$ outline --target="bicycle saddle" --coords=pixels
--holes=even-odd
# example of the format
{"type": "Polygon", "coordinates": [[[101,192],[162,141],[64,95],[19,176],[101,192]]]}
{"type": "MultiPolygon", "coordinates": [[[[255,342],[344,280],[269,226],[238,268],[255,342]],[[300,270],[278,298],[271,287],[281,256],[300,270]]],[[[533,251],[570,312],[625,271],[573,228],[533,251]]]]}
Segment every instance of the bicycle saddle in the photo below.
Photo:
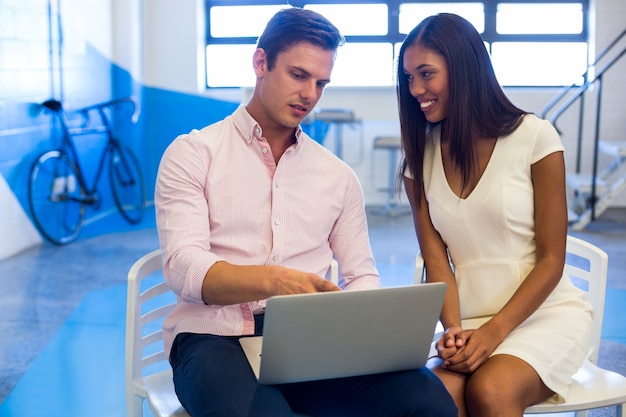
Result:
{"type": "Polygon", "coordinates": [[[53,99],[49,99],[41,104],[41,105],[54,112],[58,112],[62,110],[62,104],[60,101],[53,99]]]}

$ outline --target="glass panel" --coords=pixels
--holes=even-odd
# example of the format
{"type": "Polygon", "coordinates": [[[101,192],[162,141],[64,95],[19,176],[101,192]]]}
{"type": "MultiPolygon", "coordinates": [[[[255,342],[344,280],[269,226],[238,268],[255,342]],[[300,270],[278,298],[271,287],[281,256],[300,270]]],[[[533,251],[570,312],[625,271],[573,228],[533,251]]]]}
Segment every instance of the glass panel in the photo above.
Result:
{"type": "Polygon", "coordinates": [[[583,13],[582,4],[578,3],[564,4],[549,4],[529,3],[523,4],[501,3],[497,5],[496,26],[497,33],[504,34],[578,34],[582,32],[583,26],[583,13]]]}
{"type": "Polygon", "coordinates": [[[275,13],[282,9],[290,7],[287,5],[262,5],[260,6],[215,6],[210,8],[210,35],[215,38],[224,37],[259,37],[265,28],[266,24],[275,13]]]}
{"type": "Polygon", "coordinates": [[[484,8],[483,3],[404,3],[400,4],[399,23],[399,29],[400,33],[408,34],[413,28],[425,18],[432,15],[443,12],[458,14],[472,23],[479,33],[484,32],[484,8]]]}
{"type": "Polygon", "coordinates": [[[580,83],[586,68],[587,45],[583,43],[567,43],[563,42],[543,43],[510,43],[493,43],[492,48],[492,62],[500,84],[510,86],[563,86],[580,83]]]}
{"type": "Polygon", "coordinates": [[[305,6],[306,9],[310,9],[320,13],[331,21],[340,31],[345,36],[386,35],[388,32],[388,6],[385,4],[310,4],[305,6]]]}
{"type": "Polygon", "coordinates": [[[249,45],[208,45],[206,49],[206,57],[207,85],[210,87],[247,87],[254,86],[256,80],[252,65],[253,54],[256,49],[256,45],[247,44],[249,45]]]}
{"type": "Polygon", "coordinates": [[[390,86],[393,82],[393,74],[394,68],[392,44],[388,43],[347,43],[339,48],[336,61],[329,86],[390,86]],[[376,60],[371,58],[376,56],[376,60]]]}

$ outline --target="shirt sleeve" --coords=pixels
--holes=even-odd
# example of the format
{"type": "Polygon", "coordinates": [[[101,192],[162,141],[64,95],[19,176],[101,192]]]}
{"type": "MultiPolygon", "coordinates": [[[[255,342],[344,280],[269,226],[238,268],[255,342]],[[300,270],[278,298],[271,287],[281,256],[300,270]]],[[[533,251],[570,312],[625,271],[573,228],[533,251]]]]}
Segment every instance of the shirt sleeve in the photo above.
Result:
{"type": "Polygon", "coordinates": [[[339,264],[340,276],[344,288],[352,290],[376,288],[380,287],[380,280],[371,249],[362,188],[356,176],[352,173],[353,177],[347,184],[344,194],[343,208],[329,239],[332,251],[339,264]]]}
{"type": "Polygon", "coordinates": [[[160,164],[157,177],[155,195],[156,221],[160,244],[163,253],[164,265],[163,270],[164,276],[173,291],[185,301],[195,303],[204,303],[202,299],[202,285],[207,271],[221,258],[211,252],[209,219],[205,191],[205,179],[210,163],[210,156],[193,138],[197,131],[178,137],[165,151],[160,164]]]}

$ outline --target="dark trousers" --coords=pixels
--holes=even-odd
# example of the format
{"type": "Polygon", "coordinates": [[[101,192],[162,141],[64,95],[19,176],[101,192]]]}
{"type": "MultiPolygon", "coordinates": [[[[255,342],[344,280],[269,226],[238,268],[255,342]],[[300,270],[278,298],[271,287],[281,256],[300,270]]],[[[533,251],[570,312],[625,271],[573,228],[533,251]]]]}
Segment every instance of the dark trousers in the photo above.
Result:
{"type": "MultiPolygon", "coordinates": [[[[277,385],[262,385],[258,383],[239,344],[238,337],[230,337],[184,333],[175,338],[170,357],[172,365],[175,389],[181,403],[192,417],[220,416],[227,417],[274,417],[293,416],[295,412],[310,416],[333,417],[389,417],[393,416],[448,417],[457,417],[456,407],[440,380],[428,368],[399,372],[277,385]]],[[[262,328],[262,323],[256,329],[262,328]]]]}

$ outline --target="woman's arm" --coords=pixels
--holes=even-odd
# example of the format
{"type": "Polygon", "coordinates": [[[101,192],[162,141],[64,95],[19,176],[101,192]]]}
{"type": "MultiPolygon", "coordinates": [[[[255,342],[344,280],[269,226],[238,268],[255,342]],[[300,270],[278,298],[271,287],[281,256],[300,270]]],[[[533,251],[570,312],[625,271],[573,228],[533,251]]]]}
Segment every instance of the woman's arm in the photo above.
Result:
{"type": "Polygon", "coordinates": [[[428,282],[443,282],[447,284],[447,289],[440,319],[445,329],[452,327],[460,327],[461,323],[459,297],[455,278],[451,268],[446,246],[440,235],[434,227],[430,218],[427,200],[423,194],[419,197],[421,201],[419,205],[413,190],[413,179],[404,176],[405,190],[413,212],[415,229],[421,253],[424,260],[424,264],[427,268],[427,274],[426,278],[428,282]]]}
{"type": "Polygon", "coordinates": [[[565,260],[567,231],[567,210],[565,176],[565,169],[563,152],[555,152],[545,157],[531,166],[531,171],[534,193],[534,208],[536,251],[536,265],[501,311],[487,324],[498,329],[499,341],[503,338],[533,313],[547,298],[561,279],[565,260]]]}
{"type": "Polygon", "coordinates": [[[458,343],[465,346],[456,355],[444,364],[448,369],[460,372],[472,372],[485,361],[507,335],[539,308],[556,286],[561,278],[565,261],[567,226],[567,212],[565,188],[565,174],[563,152],[558,151],[545,157],[531,166],[531,171],[534,193],[534,210],[536,249],[536,264],[510,299],[496,315],[476,330],[464,332],[460,335],[461,339],[458,343]]]}

